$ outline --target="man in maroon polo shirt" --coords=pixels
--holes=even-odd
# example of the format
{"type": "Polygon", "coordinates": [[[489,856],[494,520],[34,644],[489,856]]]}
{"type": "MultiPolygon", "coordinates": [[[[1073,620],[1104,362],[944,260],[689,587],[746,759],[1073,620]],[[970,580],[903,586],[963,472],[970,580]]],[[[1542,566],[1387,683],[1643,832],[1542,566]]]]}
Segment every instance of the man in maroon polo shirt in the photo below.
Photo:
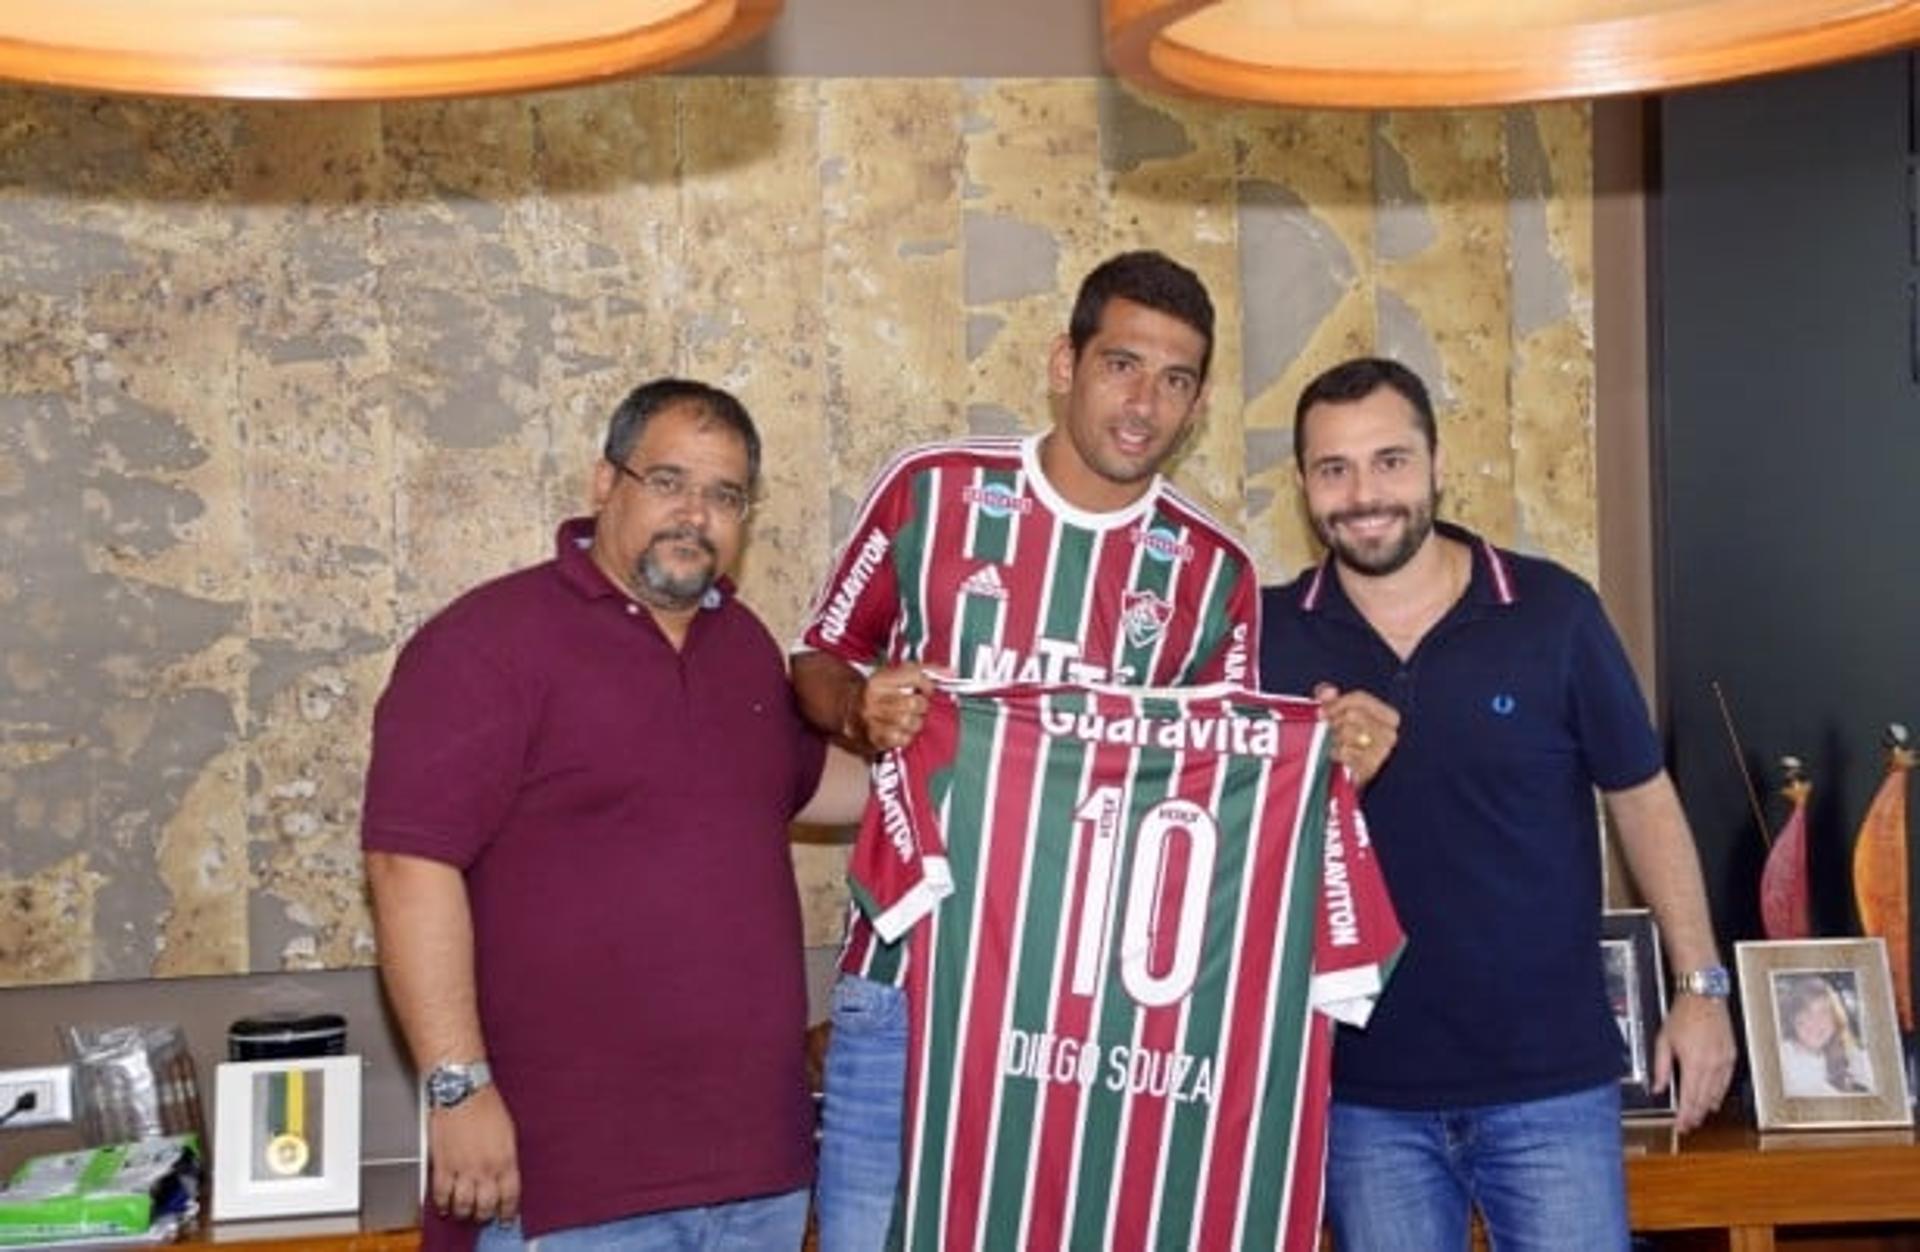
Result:
{"type": "Polygon", "coordinates": [[[785,833],[790,820],[854,821],[866,793],[861,765],[822,742],[798,717],[778,647],[722,576],[738,556],[759,466],[759,436],[735,397],[697,382],[664,378],[638,388],[616,409],[593,481],[595,516],[562,525],[554,560],[478,587],[428,622],[404,649],[376,712],[363,832],[384,980],[416,1062],[426,1076],[432,1178],[427,1247],[566,1247],[800,1246],[812,1169],[810,1108],[803,1059],[805,1005],[799,913],[785,833]]]}

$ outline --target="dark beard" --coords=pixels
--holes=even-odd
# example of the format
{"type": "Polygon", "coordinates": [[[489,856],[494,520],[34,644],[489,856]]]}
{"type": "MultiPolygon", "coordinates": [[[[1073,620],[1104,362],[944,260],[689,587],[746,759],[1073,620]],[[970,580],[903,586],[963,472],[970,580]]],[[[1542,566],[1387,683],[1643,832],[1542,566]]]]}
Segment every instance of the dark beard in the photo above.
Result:
{"type": "Polygon", "coordinates": [[[1359,573],[1372,577],[1385,577],[1405,567],[1432,533],[1437,495],[1430,495],[1419,507],[1393,506],[1348,510],[1315,520],[1315,528],[1323,542],[1341,564],[1359,573]],[[1364,549],[1343,541],[1339,536],[1338,527],[1341,523],[1377,516],[1401,517],[1404,524],[1400,539],[1384,549],[1364,549]]]}

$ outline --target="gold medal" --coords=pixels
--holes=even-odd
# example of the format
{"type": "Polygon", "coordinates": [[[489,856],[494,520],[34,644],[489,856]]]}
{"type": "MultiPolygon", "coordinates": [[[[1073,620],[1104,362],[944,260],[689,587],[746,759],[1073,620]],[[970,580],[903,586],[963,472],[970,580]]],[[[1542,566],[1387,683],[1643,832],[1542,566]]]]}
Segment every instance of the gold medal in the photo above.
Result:
{"type": "Polygon", "coordinates": [[[310,1157],[310,1149],[305,1139],[295,1134],[285,1133],[273,1137],[267,1145],[265,1153],[266,1164],[272,1173],[282,1176],[298,1175],[305,1167],[310,1157]]]}

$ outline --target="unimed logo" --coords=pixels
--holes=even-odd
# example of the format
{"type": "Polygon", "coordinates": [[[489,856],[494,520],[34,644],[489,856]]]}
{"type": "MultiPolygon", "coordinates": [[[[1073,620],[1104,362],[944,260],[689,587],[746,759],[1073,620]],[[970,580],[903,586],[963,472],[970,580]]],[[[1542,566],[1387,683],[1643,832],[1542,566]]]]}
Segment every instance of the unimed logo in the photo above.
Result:
{"type": "Polygon", "coordinates": [[[1178,533],[1168,528],[1143,526],[1134,531],[1135,542],[1145,549],[1149,556],[1160,562],[1191,560],[1195,554],[1192,546],[1182,541],[1178,533]]]}
{"type": "Polygon", "coordinates": [[[1024,515],[1032,510],[1032,500],[1005,484],[990,483],[983,486],[970,486],[962,490],[963,500],[976,507],[988,517],[1002,519],[1017,513],[1024,515]]]}

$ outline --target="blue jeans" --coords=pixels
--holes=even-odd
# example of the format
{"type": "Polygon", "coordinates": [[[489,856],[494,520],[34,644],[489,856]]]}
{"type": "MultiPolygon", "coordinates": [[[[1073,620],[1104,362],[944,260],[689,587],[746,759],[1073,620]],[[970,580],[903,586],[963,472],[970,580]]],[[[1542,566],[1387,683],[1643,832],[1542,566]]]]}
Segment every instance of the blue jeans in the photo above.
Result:
{"type": "Polygon", "coordinates": [[[845,973],[836,981],[831,1000],[832,1029],[824,1065],[822,1135],[817,1179],[816,1208],[820,1252],[877,1252],[886,1247],[901,1171],[908,1034],[907,1000],[903,990],[845,973]]]}
{"type": "Polygon", "coordinates": [[[1479,1207],[1492,1252],[1624,1252],[1628,1247],[1618,1084],[1611,1084],[1567,1095],[1517,1103],[1434,1112],[1376,1108],[1335,1102],[1330,1119],[1327,1189],[1328,1215],[1339,1252],[1453,1252],[1467,1247],[1470,1207],[1479,1207]]]}
{"type": "Polygon", "coordinates": [[[800,1189],[788,1193],[644,1214],[593,1226],[570,1228],[524,1240],[517,1223],[483,1225],[475,1252],[776,1252],[798,1252],[804,1239],[808,1204],[808,1191],[800,1189]]]}

